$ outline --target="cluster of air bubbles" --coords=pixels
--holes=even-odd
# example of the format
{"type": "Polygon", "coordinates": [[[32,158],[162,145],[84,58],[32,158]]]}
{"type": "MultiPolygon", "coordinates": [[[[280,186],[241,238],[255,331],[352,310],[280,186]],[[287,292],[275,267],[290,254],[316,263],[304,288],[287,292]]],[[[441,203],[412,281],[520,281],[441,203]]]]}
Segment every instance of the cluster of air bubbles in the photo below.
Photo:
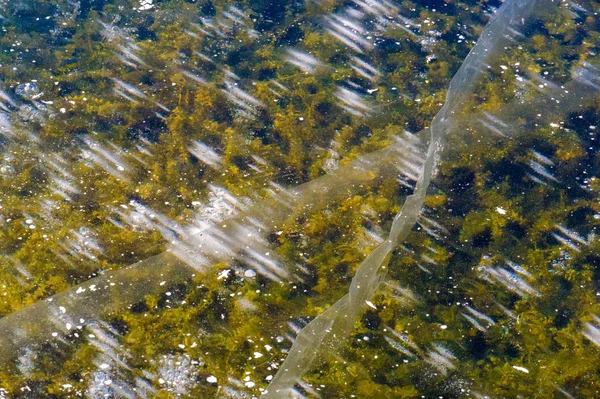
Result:
{"type": "Polygon", "coordinates": [[[158,370],[159,380],[158,380],[162,387],[162,389],[180,395],[188,394],[190,389],[192,388],[196,382],[197,366],[201,363],[193,360],[186,354],[177,356],[169,354],[165,356],[160,362],[160,366],[158,370]]]}
{"type": "Polygon", "coordinates": [[[176,239],[183,234],[183,227],[178,224],[170,218],[158,212],[139,202],[131,200],[127,205],[121,204],[119,208],[109,207],[113,216],[108,216],[108,220],[120,228],[129,228],[135,231],[150,231],[154,230],[159,231],[166,240],[171,241],[176,239]]]}
{"type": "Polygon", "coordinates": [[[311,55],[294,49],[288,49],[285,60],[293,65],[297,67],[306,73],[314,73],[318,67],[323,65],[318,59],[311,55]]]}
{"type": "Polygon", "coordinates": [[[481,312],[480,312],[473,308],[467,305],[465,305],[466,312],[461,313],[464,318],[470,323],[478,330],[485,333],[488,328],[496,324],[494,320],[490,317],[481,312]]]}
{"type": "Polygon", "coordinates": [[[593,315],[593,322],[588,322],[584,323],[584,328],[583,335],[593,343],[600,348],[600,317],[593,315]]]}
{"type": "MultiPolygon", "coordinates": [[[[563,226],[556,224],[555,227],[560,233],[552,233],[553,237],[562,244],[575,251],[580,252],[580,246],[582,245],[586,246],[589,245],[589,241],[576,232],[566,228],[563,226]]],[[[589,239],[593,239],[592,235],[589,239]]]]}
{"type": "Polygon", "coordinates": [[[457,358],[451,351],[440,344],[434,344],[432,348],[427,352],[424,359],[428,363],[439,371],[442,375],[446,375],[450,370],[456,369],[457,358]]]}
{"type": "Polygon", "coordinates": [[[114,393],[112,386],[112,381],[110,375],[106,372],[102,370],[98,370],[91,375],[91,380],[87,389],[87,397],[91,399],[97,399],[112,398],[114,393]]]}
{"type": "Polygon", "coordinates": [[[226,96],[236,107],[238,116],[251,118],[255,114],[257,113],[259,108],[264,107],[264,104],[247,92],[241,89],[238,82],[239,78],[238,76],[230,72],[226,71],[227,75],[224,80],[224,87],[223,92],[226,96]]]}
{"type": "Polygon", "coordinates": [[[9,164],[5,164],[7,163],[0,165],[0,176],[4,177],[8,177],[14,175],[15,173],[15,168],[9,164]]]}
{"type": "Polygon", "coordinates": [[[394,328],[384,329],[390,333],[384,336],[385,339],[388,344],[397,351],[402,354],[409,358],[413,358],[422,354],[422,351],[417,344],[412,341],[409,336],[401,333],[397,331],[394,328]]]}
{"type": "Polygon", "coordinates": [[[572,258],[571,254],[567,250],[561,249],[560,256],[554,259],[550,262],[549,270],[551,273],[558,274],[566,272],[568,269],[568,265],[572,258]]]}
{"type": "MultiPolygon", "coordinates": [[[[486,264],[477,267],[478,276],[489,283],[494,284],[498,284],[510,291],[522,297],[535,296],[540,296],[539,292],[528,284],[527,280],[531,279],[532,275],[523,268],[515,263],[510,261],[505,261],[508,268],[504,267],[487,265],[486,264]]],[[[485,264],[489,260],[489,257],[484,257],[485,264]]]]}
{"type": "Polygon", "coordinates": [[[209,185],[209,193],[208,204],[201,206],[200,202],[195,202],[192,204],[199,207],[197,215],[198,221],[209,221],[215,223],[221,222],[237,213],[239,209],[244,209],[244,203],[235,197],[228,191],[223,188],[213,185],[209,185]]]}
{"type": "Polygon", "coordinates": [[[154,7],[153,2],[153,0],[140,0],[140,5],[138,9],[138,10],[143,11],[152,9],[154,7]]]}
{"type": "Polygon", "coordinates": [[[69,236],[64,241],[59,242],[59,246],[69,255],[77,259],[87,259],[91,261],[97,260],[99,255],[103,253],[103,248],[99,241],[95,232],[86,226],[83,226],[76,230],[71,230],[69,236]]]}
{"type": "Polygon", "coordinates": [[[411,290],[408,288],[402,287],[394,283],[389,282],[385,284],[387,288],[387,294],[396,301],[403,307],[408,309],[413,308],[421,303],[421,299],[411,290]]]}
{"type": "Polygon", "coordinates": [[[26,100],[35,100],[41,96],[40,90],[35,82],[28,82],[17,85],[15,89],[15,93],[22,98],[26,100]]]}
{"type": "Polygon", "coordinates": [[[27,347],[22,354],[18,358],[18,368],[20,372],[24,375],[29,376],[34,372],[36,367],[35,362],[37,359],[37,355],[34,351],[27,347]]]}
{"type": "Polygon", "coordinates": [[[103,39],[110,43],[119,42],[126,39],[134,30],[133,28],[120,28],[115,24],[120,21],[120,16],[117,16],[111,23],[107,23],[99,21],[103,28],[101,32],[103,39]]]}

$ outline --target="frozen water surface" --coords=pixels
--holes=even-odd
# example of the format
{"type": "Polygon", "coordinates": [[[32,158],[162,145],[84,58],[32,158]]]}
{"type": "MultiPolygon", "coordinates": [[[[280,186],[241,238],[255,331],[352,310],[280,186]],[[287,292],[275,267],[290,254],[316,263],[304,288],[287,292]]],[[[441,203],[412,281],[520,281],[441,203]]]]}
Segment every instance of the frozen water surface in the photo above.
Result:
{"type": "Polygon", "coordinates": [[[403,1],[37,0],[1,0],[0,11],[0,398],[591,398],[600,396],[600,246],[596,231],[600,226],[599,162],[600,4],[595,0],[403,1]]]}

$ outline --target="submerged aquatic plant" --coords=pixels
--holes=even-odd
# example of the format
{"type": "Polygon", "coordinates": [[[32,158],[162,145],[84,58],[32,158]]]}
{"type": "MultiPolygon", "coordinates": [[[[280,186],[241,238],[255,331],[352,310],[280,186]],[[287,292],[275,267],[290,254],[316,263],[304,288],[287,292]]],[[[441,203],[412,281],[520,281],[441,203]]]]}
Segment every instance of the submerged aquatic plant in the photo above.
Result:
{"type": "Polygon", "coordinates": [[[524,25],[530,14],[537,7],[547,8],[549,13],[555,5],[551,2],[517,1],[505,1],[501,8],[492,18],[482,33],[480,39],[471,51],[451,81],[446,97],[444,105],[434,118],[429,129],[431,135],[426,158],[418,178],[414,192],[406,198],[405,202],[393,221],[388,238],[371,252],[359,266],[350,286],[349,293],[316,318],[298,334],[290,353],[268,389],[272,392],[269,397],[285,397],[284,391],[293,387],[296,380],[300,379],[310,368],[313,360],[325,340],[329,338],[328,346],[336,346],[338,341],[348,336],[355,323],[385,279],[385,269],[392,251],[400,246],[416,223],[421,212],[427,191],[444,149],[445,136],[451,133],[456,127],[456,117],[465,106],[485,65],[498,55],[507,41],[506,37],[511,30],[517,30],[524,25]]]}
{"type": "Polygon", "coordinates": [[[4,5],[8,21],[1,44],[16,49],[5,54],[2,99],[3,140],[0,265],[4,301],[0,303],[0,395],[18,396],[26,385],[36,397],[82,395],[93,397],[251,397],[410,397],[442,395],[547,397],[556,393],[594,397],[599,356],[597,335],[595,230],[600,210],[596,203],[597,49],[596,3],[568,5],[546,0],[507,0],[497,11],[488,4],[448,3],[435,10],[426,2],[242,2],[234,6],[225,2],[31,2],[4,5]],[[20,68],[24,58],[37,67],[20,68]]]}

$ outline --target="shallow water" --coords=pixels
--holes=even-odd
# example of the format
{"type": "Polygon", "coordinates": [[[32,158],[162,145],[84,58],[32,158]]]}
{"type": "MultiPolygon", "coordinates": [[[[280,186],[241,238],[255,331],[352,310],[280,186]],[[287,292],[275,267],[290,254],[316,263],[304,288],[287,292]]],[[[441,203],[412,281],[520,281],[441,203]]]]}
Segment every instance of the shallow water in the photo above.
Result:
{"type": "Polygon", "coordinates": [[[0,271],[0,398],[441,398],[597,398],[600,361],[600,264],[596,231],[600,218],[598,174],[599,3],[595,1],[509,0],[501,2],[450,1],[329,1],[105,0],[18,0],[0,2],[0,271]]]}

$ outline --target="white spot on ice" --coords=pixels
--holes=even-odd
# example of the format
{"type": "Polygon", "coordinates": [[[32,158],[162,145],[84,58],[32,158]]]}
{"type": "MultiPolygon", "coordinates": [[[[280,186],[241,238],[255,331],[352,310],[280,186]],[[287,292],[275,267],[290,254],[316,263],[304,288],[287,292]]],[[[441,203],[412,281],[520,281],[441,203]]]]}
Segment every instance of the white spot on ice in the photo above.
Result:
{"type": "Polygon", "coordinates": [[[212,375],[207,378],[207,382],[214,384],[218,383],[217,382],[217,378],[214,376],[212,375]]]}
{"type": "Polygon", "coordinates": [[[141,0],[139,10],[143,11],[152,9],[155,6],[151,3],[153,3],[153,0],[141,0]]]}
{"type": "Polygon", "coordinates": [[[221,271],[217,279],[220,280],[228,277],[231,271],[230,269],[226,269],[226,270],[221,271]]]}

